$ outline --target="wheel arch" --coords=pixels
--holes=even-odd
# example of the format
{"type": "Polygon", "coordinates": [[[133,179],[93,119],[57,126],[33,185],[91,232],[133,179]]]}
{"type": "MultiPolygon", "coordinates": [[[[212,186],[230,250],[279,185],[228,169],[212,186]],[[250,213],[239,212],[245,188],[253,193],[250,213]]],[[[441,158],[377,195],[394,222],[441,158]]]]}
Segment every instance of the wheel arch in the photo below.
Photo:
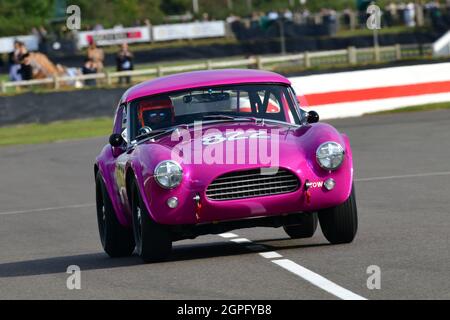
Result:
{"type": "Polygon", "coordinates": [[[142,174],[142,167],[138,164],[132,162],[127,165],[125,177],[125,186],[127,199],[129,207],[131,213],[131,206],[132,192],[133,182],[136,182],[137,187],[139,191],[143,202],[147,209],[147,211],[152,219],[154,220],[155,218],[152,212],[149,199],[148,192],[144,184],[145,178],[142,174]]]}

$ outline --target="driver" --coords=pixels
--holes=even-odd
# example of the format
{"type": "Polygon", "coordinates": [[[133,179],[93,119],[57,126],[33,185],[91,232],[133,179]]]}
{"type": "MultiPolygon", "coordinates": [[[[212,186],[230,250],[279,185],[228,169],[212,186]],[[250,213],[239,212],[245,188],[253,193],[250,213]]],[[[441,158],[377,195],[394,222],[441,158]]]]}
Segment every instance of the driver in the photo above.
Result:
{"type": "Polygon", "coordinates": [[[166,98],[139,102],[138,117],[139,121],[142,127],[149,127],[153,130],[161,129],[173,126],[175,122],[175,118],[174,107],[170,98],[166,98]]]}

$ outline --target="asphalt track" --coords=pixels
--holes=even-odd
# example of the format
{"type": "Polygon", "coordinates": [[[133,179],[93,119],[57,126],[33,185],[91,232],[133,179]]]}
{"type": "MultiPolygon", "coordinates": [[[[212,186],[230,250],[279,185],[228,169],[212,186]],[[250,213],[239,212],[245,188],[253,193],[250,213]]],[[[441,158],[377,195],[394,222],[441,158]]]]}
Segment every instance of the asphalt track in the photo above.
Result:
{"type": "Polygon", "coordinates": [[[0,299],[275,299],[333,299],[363,297],[367,299],[450,299],[450,111],[432,112],[377,116],[341,120],[331,122],[351,137],[355,161],[356,187],[360,226],[358,236],[351,245],[329,246],[319,230],[313,238],[305,240],[289,240],[282,229],[255,229],[237,230],[230,235],[201,237],[195,240],[175,243],[173,254],[169,262],[143,265],[138,257],[111,260],[101,251],[94,208],[93,160],[106,138],[0,149],[0,299]],[[81,290],[68,290],[66,286],[68,265],[78,265],[81,269],[81,290]],[[370,290],[367,286],[367,268],[373,264],[381,268],[381,289],[370,290]]]}

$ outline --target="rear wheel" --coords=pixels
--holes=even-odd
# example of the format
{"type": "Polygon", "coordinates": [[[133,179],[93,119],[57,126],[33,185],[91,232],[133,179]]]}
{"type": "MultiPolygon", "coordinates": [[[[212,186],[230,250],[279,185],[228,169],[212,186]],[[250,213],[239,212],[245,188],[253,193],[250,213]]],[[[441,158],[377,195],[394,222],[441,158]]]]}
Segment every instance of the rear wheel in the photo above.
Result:
{"type": "Polygon", "coordinates": [[[152,220],[143,201],[136,183],[134,182],[132,192],[132,203],[133,223],[134,237],[136,244],[136,248],[137,252],[144,262],[157,262],[166,259],[170,254],[172,247],[171,233],[166,226],[158,224],[152,220]]]}
{"type": "Polygon", "coordinates": [[[289,236],[290,238],[294,239],[309,238],[313,236],[317,228],[318,220],[317,213],[306,213],[302,215],[302,223],[298,225],[291,225],[283,227],[285,231],[289,236]]]}
{"type": "Polygon", "coordinates": [[[121,225],[117,218],[110,198],[100,173],[97,173],[96,180],[96,198],[97,218],[100,237],[103,249],[111,257],[122,257],[129,256],[133,253],[135,246],[132,230],[121,225]]]}
{"type": "Polygon", "coordinates": [[[354,187],[353,185],[350,197],[342,204],[338,206],[320,211],[319,212],[319,219],[321,228],[324,235],[329,242],[333,244],[340,244],[352,242],[356,235],[358,226],[357,209],[355,197],[354,187]]]}

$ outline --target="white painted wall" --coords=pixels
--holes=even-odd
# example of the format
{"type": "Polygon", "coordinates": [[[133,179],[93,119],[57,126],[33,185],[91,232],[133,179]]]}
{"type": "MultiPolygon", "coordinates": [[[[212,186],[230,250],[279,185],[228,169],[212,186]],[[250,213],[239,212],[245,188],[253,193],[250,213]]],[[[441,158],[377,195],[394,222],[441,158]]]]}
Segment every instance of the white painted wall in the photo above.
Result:
{"type": "MultiPolygon", "coordinates": [[[[450,81],[450,63],[434,64],[398,67],[369,70],[296,77],[290,79],[297,94],[302,95],[353,90],[417,84],[435,82],[450,81]]],[[[322,119],[327,119],[360,116],[367,113],[389,110],[410,106],[444,102],[450,101],[450,92],[445,93],[431,94],[403,97],[363,101],[314,106],[305,109],[310,110],[314,109],[319,113],[322,119]]]]}

